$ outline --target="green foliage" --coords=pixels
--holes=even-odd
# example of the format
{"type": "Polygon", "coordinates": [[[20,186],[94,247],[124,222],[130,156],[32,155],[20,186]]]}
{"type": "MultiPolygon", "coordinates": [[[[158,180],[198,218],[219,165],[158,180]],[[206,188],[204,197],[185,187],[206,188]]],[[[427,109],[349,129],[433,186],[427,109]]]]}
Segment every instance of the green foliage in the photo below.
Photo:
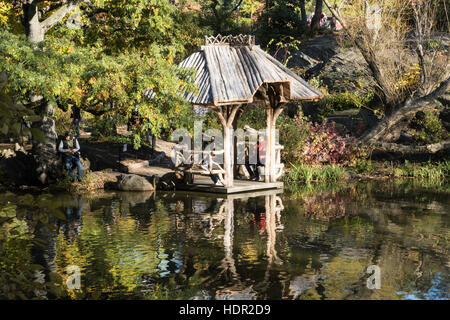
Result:
{"type": "Polygon", "coordinates": [[[263,5],[261,1],[247,0],[201,0],[197,2],[201,5],[202,9],[198,16],[200,25],[206,34],[231,34],[248,33],[252,31],[258,15],[258,12],[263,5]]]}
{"type": "Polygon", "coordinates": [[[12,4],[10,0],[0,0],[0,27],[4,28],[16,33],[23,31],[23,27],[20,21],[19,14],[19,10],[12,4]]]}
{"type": "Polygon", "coordinates": [[[34,237],[34,230],[40,226],[47,225],[49,220],[50,215],[60,216],[65,217],[57,208],[57,205],[51,195],[45,194],[35,196],[28,194],[19,196],[11,193],[5,193],[0,196],[0,299],[42,299],[49,293],[58,298],[64,297],[64,291],[61,277],[55,273],[50,273],[48,280],[41,282],[36,282],[36,274],[41,273],[45,267],[32,263],[31,251],[32,245],[37,246],[41,244],[34,237]]]}
{"type": "Polygon", "coordinates": [[[323,86],[323,82],[320,78],[320,77],[317,76],[312,78],[309,81],[309,83],[315,87],[315,88],[319,89],[323,86]]]}
{"type": "Polygon", "coordinates": [[[238,122],[238,127],[243,127],[244,125],[248,125],[253,128],[257,129],[264,129],[266,126],[266,113],[264,109],[260,108],[250,108],[245,110],[238,122]]]}
{"type": "Polygon", "coordinates": [[[68,131],[72,131],[73,133],[72,122],[71,113],[70,109],[66,111],[58,107],[55,111],[55,120],[56,132],[61,134],[68,131]]]}
{"type": "Polygon", "coordinates": [[[280,144],[284,146],[284,149],[281,154],[282,158],[282,162],[287,163],[298,163],[302,157],[302,152],[306,143],[307,138],[310,134],[306,122],[306,118],[301,118],[305,125],[299,126],[296,120],[283,114],[277,122],[277,128],[279,131],[280,136],[279,137],[280,144]]]}
{"type": "MultiPolygon", "coordinates": [[[[27,103],[31,95],[41,96],[47,101],[66,109],[68,104],[78,105],[86,111],[98,114],[113,112],[124,117],[129,117],[137,104],[143,125],[135,130],[142,131],[149,129],[158,136],[162,129],[178,124],[183,119],[182,115],[189,113],[190,107],[180,95],[182,86],[191,91],[195,90],[189,82],[192,71],[178,68],[175,63],[185,55],[185,43],[194,43],[195,32],[186,33],[183,14],[167,1],[131,1],[109,0],[107,1],[94,1],[92,6],[81,6],[83,27],[70,29],[62,25],[49,31],[44,41],[38,45],[28,42],[23,35],[16,35],[6,30],[0,31],[0,71],[8,73],[9,80],[5,88],[16,102],[27,103]],[[149,87],[158,95],[149,101],[143,94],[149,87]]],[[[190,27],[188,32],[196,28],[190,27]]]]}
{"type": "Polygon", "coordinates": [[[291,164],[289,172],[283,176],[283,180],[287,183],[294,182],[303,182],[308,183],[312,182],[329,181],[334,182],[338,181],[342,179],[346,176],[346,170],[341,167],[336,165],[316,166],[305,165],[301,164],[297,165],[291,164]]]}
{"type": "Polygon", "coordinates": [[[123,145],[123,144],[132,145],[133,143],[133,139],[134,139],[132,135],[116,135],[108,137],[108,141],[115,143],[117,143],[123,145]]]}
{"type": "Polygon", "coordinates": [[[0,73],[0,134],[9,137],[19,137],[28,134],[30,131],[38,139],[43,140],[42,134],[38,129],[25,127],[21,131],[22,121],[33,122],[40,120],[40,118],[30,109],[19,103],[14,103],[14,102],[5,86],[7,81],[4,73],[0,73]]]}
{"type": "Polygon", "coordinates": [[[287,65],[287,64],[292,57],[292,51],[294,50],[298,50],[301,43],[302,42],[298,40],[291,36],[283,36],[279,41],[275,41],[275,39],[271,39],[267,45],[267,47],[274,47],[275,51],[273,56],[277,57],[281,58],[281,62],[285,65],[287,65]],[[280,52],[281,56],[282,57],[278,57],[280,52]]]}
{"type": "Polygon", "coordinates": [[[367,107],[374,99],[374,93],[369,93],[365,95],[356,92],[352,92],[346,91],[342,93],[331,94],[326,95],[323,99],[318,102],[317,113],[316,120],[321,121],[328,116],[333,113],[337,111],[341,111],[351,109],[359,109],[363,107],[367,107]]]}
{"type": "Polygon", "coordinates": [[[375,168],[371,160],[363,159],[357,159],[355,164],[355,168],[357,172],[362,173],[369,173],[369,174],[373,172],[375,168]]]}
{"type": "Polygon", "coordinates": [[[52,192],[74,192],[75,188],[74,187],[73,179],[69,174],[67,170],[64,170],[63,174],[59,177],[57,181],[50,186],[51,193],[52,192]]]}
{"type": "Polygon", "coordinates": [[[264,5],[264,1],[250,0],[243,0],[240,9],[240,14],[241,28],[253,31],[253,30],[264,5]]]}
{"type": "Polygon", "coordinates": [[[90,126],[91,126],[90,130],[92,134],[92,136],[98,139],[109,137],[116,135],[116,127],[121,125],[126,124],[126,118],[119,114],[107,113],[100,116],[95,116],[90,122],[90,126]]]}
{"type": "Polygon", "coordinates": [[[133,145],[134,149],[138,150],[137,149],[141,146],[141,136],[138,134],[133,134],[133,145]]]}
{"type": "MultiPolygon", "coordinates": [[[[219,121],[217,115],[216,116],[215,112],[208,112],[203,119],[204,120],[203,125],[203,130],[214,129],[222,130],[223,128],[219,121]]],[[[239,121],[238,124],[240,123],[239,121]]]]}
{"type": "Polygon", "coordinates": [[[414,137],[418,142],[427,144],[432,143],[436,143],[447,138],[449,135],[447,131],[443,127],[441,122],[438,117],[434,112],[430,111],[426,111],[423,118],[419,119],[413,119],[412,126],[417,129],[414,137]]]}
{"type": "Polygon", "coordinates": [[[297,36],[303,33],[307,28],[307,26],[301,19],[300,9],[298,1],[294,0],[274,0],[269,2],[269,8],[265,8],[264,14],[261,17],[260,22],[261,28],[256,32],[263,45],[267,43],[272,39],[276,39],[277,42],[286,36],[297,36]]]}
{"type": "Polygon", "coordinates": [[[408,177],[428,180],[435,181],[446,179],[450,176],[450,161],[446,161],[435,163],[429,162],[421,164],[410,163],[410,162],[406,160],[404,166],[400,166],[394,169],[393,175],[396,177],[408,177]]]}

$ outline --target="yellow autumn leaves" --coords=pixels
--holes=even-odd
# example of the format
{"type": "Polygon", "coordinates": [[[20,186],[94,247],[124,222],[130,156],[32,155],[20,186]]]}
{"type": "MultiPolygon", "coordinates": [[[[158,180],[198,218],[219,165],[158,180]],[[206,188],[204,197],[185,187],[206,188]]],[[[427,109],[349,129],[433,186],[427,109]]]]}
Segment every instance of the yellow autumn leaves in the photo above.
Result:
{"type": "Polygon", "coordinates": [[[412,89],[418,85],[419,77],[420,79],[421,70],[420,66],[417,64],[412,64],[407,71],[403,73],[402,77],[394,84],[394,88],[397,90],[408,89],[412,89]]]}

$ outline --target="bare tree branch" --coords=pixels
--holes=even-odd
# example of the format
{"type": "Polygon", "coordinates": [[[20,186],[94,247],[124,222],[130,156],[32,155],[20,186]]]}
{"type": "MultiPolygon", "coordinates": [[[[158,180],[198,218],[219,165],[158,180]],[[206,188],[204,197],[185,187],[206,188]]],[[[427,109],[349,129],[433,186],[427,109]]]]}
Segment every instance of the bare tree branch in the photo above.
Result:
{"type": "MultiPolygon", "coordinates": [[[[355,44],[363,56],[371,71],[374,78],[378,86],[378,94],[383,103],[388,107],[391,107],[391,99],[386,94],[386,92],[389,92],[387,84],[381,70],[380,70],[376,56],[372,49],[364,44],[362,39],[356,38],[354,40],[355,44]]],[[[341,24],[344,30],[348,33],[348,27],[345,21],[340,14],[340,12],[330,5],[330,4],[327,0],[323,0],[323,1],[330,11],[336,18],[341,24]]]]}
{"type": "Polygon", "coordinates": [[[243,1],[244,0],[240,0],[236,5],[231,11],[231,13],[235,11],[239,8],[243,1]]]}

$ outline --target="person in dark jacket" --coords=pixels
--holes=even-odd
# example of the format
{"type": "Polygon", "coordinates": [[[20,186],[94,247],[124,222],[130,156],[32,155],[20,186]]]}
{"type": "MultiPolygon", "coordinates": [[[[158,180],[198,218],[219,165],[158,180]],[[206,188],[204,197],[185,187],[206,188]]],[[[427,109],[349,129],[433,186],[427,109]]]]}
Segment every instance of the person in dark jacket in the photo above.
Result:
{"type": "Polygon", "coordinates": [[[73,120],[72,119],[72,123],[74,126],[76,134],[76,138],[79,138],[80,136],[79,126],[81,121],[81,111],[78,107],[74,106],[73,106],[72,110],[72,114],[71,116],[73,120]]]}
{"type": "Polygon", "coordinates": [[[81,162],[79,157],[79,153],[80,147],[78,141],[75,137],[72,137],[71,132],[66,132],[64,139],[62,139],[57,150],[63,154],[63,162],[65,167],[69,172],[74,181],[77,181],[77,178],[72,168],[72,164],[76,165],[78,173],[78,180],[81,181],[83,177],[83,172],[81,162]]]}

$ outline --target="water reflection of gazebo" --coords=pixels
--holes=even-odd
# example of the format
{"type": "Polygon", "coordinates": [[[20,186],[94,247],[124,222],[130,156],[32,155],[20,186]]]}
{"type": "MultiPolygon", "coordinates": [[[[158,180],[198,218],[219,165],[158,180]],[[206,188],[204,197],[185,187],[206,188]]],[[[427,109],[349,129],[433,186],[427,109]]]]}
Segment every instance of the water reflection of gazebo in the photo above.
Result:
{"type": "MultiPolygon", "coordinates": [[[[259,285],[268,283],[269,275],[273,265],[280,265],[284,262],[279,258],[276,247],[277,230],[284,228],[281,222],[281,212],[284,208],[281,198],[279,196],[279,190],[267,190],[250,193],[242,193],[229,195],[225,195],[217,201],[217,210],[210,212],[210,207],[204,208],[207,210],[195,210],[196,204],[192,201],[192,197],[188,196],[184,198],[183,203],[178,209],[184,213],[178,216],[175,224],[178,229],[184,231],[189,238],[193,236],[188,229],[205,229],[204,224],[197,228],[192,224],[187,224],[187,220],[191,220],[198,217],[198,224],[208,219],[209,225],[203,236],[212,240],[214,236],[212,231],[220,226],[223,227],[223,233],[214,235],[222,239],[224,255],[218,266],[219,272],[209,281],[216,281],[222,277],[228,284],[214,293],[217,299],[225,298],[254,299],[257,292],[246,282],[237,271],[235,259],[233,252],[235,226],[235,200],[247,200],[254,198],[264,197],[265,226],[264,231],[266,235],[266,250],[267,266],[264,278],[259,285]],[[177,220],[183,220],[183,222],[177,220]]],[[[205,282],[206,287],[208,282],[205,282]]]]}
{"type": "MultiPolygon", "coordinates": [[[[194,184],[192,166],[183,166],[183,161],[178,161],[179,166],[189,178],[186,185],[180,189],[226,193],[230,193],[261,189],[278,188],[283,184],[276,181],[282,174],[283,167],[280,155],[282,147],[276,143],[275,128],[276,121],[286,103],[294,101],[308,101],[320,99],[323,94],[255,44],[255,37],[250,35],[228,36],[219,35],[215,37],[206,37],[204,46],[184,60],[179,66],[186,68],[192,68],[196,70],[195,83],[198,88],[197,93],[184,93],[186,100],[195,106],[202,106],[215,112],[223,128],[223,149],[215,153],[223,154],[223,164],[218,164],[211,160],[209,167],[204,170],[204,174],[217,174],[223,186],[215,186],[207,179],[200,179],[194,184]],[[264,137],[266,145],[264,168],[264,182],[247,181],[234,179],[236,158],[234,140],[234,135],[239,117],[248,107],[264,108],[266,112],[266,125],[264,137]]],[[[203,150],[201,155],[207,159],[213,159],[211,155],[205,157],[203,150]]],[[[178,152],[179,158],[184,156],[182,152],[178,152]]]]}

